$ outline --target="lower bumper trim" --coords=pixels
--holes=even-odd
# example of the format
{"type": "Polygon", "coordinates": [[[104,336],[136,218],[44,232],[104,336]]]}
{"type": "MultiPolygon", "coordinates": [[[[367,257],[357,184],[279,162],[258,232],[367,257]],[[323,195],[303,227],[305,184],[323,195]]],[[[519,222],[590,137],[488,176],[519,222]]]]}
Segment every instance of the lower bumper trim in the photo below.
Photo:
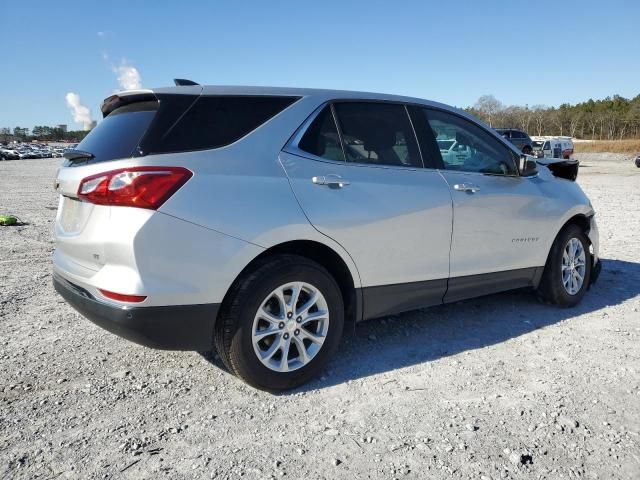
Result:
{"type": "Polygon", "coordinates": [[[220,304],[179,305],[142,307],[115,307],[98,301],[87,291],[63,278],[55,273],[53,279],[54,288],[72,307],[92,322],[110,332],[144,346],[167,350],[185,350],[208,351],[213,348],[213,330],[220,304]]]}

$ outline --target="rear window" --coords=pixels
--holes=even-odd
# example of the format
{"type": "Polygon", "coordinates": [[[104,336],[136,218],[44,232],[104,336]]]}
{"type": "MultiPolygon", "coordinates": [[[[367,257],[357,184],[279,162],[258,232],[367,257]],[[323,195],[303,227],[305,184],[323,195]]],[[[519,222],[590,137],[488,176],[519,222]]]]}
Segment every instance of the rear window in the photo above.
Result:
{"type": "Polygon", "coordinates": [[[154,117],[159,102],[152,101],[150,102],[139,102],[121,107],[115,110],[110,114],[85,137],[75,148],[79,150],[90,152],[96,157],[90,163],[126,158],[132,156],[141,139],[147,130],[154,117]]]}
{"type": "Polygon", "coordinates": [[[233,143],[254,130],[297,100],[297,97],[249,96],[203,96],[198,98],[178,121],[169,126],[164,121],[162,126],[153,126],[153,130],[144,140],[141,149],[146,153],[164,153],[210,149],[222,147],[233,143]]]}
{"type": "MultiPolygon", "coordinates": [[[[158,95],[159,101],[136,102],[119,108],[110,113],[75,149],[93,153],[95,158],[88,162],[84,161],[79,163],[86,164],[144,155],[210,149],[217,148],[231,144],[251,132],[296,101],[300,97],[260,96],[208,96],[174,95],[158,95]]],[[[67,165],[78,163],[66,161],[67,165]]]]}

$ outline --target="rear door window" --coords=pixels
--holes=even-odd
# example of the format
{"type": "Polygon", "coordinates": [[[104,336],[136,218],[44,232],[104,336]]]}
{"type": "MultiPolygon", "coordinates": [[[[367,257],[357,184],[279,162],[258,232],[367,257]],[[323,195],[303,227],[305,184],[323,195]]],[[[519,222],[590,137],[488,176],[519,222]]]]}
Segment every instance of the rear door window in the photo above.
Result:
{"type": "Polygon", "coordinates": [[[344,161],[344,155],[332,112],[330,106],[326,106],[311,123],[298,144],[298,148],[319,157],[331,160],[344,161]]]}
{"type": "Polygon", "coordinates": [[[339,102],[334,104],[337,119],[341,132],[347,162],[410,167],[422,167],[422,161],[411,123],[404,105],[387,103],[371,102],[339,102]]]}

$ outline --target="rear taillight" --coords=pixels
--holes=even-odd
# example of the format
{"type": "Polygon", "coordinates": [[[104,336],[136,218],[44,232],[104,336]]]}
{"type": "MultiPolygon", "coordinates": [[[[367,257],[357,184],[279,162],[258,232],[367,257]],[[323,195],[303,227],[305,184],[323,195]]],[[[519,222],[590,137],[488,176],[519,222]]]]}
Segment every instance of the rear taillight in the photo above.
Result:
{"type": "Polygon", "coordinates": [[[78,191],[78,199],[100,205],[123,206],[135,207],[156,210],[193,176],[191,171],[181,167],[135,167],[110,171],[85,178],[80,183],[78,191]]]}

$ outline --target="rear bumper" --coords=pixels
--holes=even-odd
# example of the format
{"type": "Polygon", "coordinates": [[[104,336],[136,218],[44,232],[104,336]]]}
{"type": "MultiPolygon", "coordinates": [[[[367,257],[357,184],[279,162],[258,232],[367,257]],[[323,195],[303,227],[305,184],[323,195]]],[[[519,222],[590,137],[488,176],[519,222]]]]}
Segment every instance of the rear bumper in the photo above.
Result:
{"type": "Polygon", "coordinates": [[[179,305],[140,307],[117,307],[98,301],[86,290],[68,281],[55,273],[53,279],[55,290],[75,309],[92,322],[110,332],[144,346],[168,350],[185,350],[208,351],[213,348],[213,330],[220,304],[179,305]]]}

